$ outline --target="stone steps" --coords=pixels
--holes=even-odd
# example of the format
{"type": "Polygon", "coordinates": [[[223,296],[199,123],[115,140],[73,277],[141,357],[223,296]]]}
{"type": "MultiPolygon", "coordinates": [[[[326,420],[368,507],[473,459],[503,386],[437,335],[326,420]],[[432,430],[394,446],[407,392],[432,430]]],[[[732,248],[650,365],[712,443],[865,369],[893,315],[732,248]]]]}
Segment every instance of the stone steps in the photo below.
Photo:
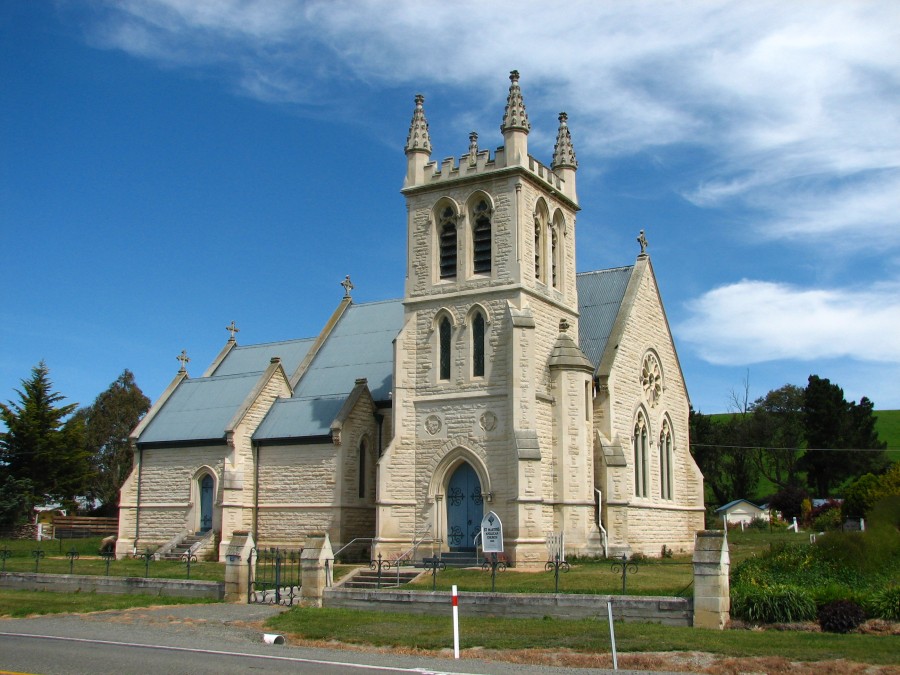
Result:
{"type": "MultiPolygon", "coordinates": [[[[396,588],[410,582],[418,577],[421,572],[418,570],[407,570],[401,569],[399,572],[395,569],[382,570],[380,588],[396,588]]],[[[378,574],[377,571],[367,570],[363,570],[358,572],[341,584],[341,588],[348,588],[374,590],[379,588],[378,574]]]]}

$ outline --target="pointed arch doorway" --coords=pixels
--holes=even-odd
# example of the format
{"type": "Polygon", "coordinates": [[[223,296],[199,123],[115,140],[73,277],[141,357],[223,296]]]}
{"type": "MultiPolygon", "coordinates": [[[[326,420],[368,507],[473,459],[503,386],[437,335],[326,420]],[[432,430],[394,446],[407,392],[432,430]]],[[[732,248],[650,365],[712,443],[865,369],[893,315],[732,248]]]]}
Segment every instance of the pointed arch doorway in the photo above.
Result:
{"type": "Polygon", "coordinates": [[[450,551],[475,551],[475,536],[479,532],[483,513],[483,499],[480,480],[474,468],[464,461],[453,473],[447,485],[447,540],[450,551]]]}
{"type": "Polygon", "coordinates": [[[200,512],[199,533],[205,533],[212,529],[213,521],[213,511],[214,481],[211,475],[207,473],[204,474],[199,483],[200,499],[200,512]]]}

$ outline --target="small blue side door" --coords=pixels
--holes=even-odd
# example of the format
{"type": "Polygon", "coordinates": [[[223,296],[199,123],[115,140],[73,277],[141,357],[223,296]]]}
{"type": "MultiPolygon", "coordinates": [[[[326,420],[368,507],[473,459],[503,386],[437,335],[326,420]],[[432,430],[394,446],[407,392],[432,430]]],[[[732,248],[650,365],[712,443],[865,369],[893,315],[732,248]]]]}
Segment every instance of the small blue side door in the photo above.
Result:
{"type": "Polygon", "coordinates": [[[212,529],[213,513],[213,494],[214,482],[212,477],[208,473],[200,480],[200,532],[207,532],[212,529]]]}

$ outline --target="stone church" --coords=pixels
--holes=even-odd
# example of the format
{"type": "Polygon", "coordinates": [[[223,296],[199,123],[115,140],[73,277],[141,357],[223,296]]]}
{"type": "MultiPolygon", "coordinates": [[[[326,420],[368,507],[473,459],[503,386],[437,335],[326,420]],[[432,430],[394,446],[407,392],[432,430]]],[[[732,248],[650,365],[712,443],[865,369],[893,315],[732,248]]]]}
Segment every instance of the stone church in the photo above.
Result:
{"type": "Polygon", "coordinates": [[[633,265],[576,274],[577,163],[566,114],[562,113],[549,167],[528,153],[529,122],[516,70],[512,72],[501,128],[504,143],[494,151],[481,149],[473,132],[466,154],[434,163],[423,97],[417,95],[406,145],[407,265],[403,299],[354,304],[348,276],[343,298],[318,336],[247,346],[238,344],[235,324],[223,349],[200,377],[189,377],[184,353],[180,371],[134,432],[135,467],[121,490],[118,555],[149,546],[170,547],[188,536],[204,536],[223,556],[234,531],[250,531],[258,545],[298,548],[310,532],[327,532],[336,551],[353,541],[366,542],[371,555],[422,557],[434,552],[476,550],[482,515],[493,510],[503,522],[504,552],[514,565],[546,562],[549,540],[561,541],[567,555],[660,554],[662,547],[687,551],[704,523],[703,478],[688,450],[688,395],[643,234],[633,265]]]}

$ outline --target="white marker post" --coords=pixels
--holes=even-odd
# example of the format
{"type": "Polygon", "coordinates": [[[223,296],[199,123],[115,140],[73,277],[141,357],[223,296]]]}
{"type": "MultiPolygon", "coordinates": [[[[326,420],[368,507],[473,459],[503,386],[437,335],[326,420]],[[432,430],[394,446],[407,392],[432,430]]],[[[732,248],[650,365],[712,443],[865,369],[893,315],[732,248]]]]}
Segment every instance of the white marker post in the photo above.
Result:
{"type": "Polygon", "coordinates": [[[452,585],[452,612],[454,641],[454,658],[459,660],[459,635],[458,612],[458,594],[456,585],[452,585]]]}
{"type": "Polygon", "coordinates": [[[613,664],[613,669],[618,671],[617,654],[612,611],[612,602],[608,600],[608,616],[613,664]]]}

